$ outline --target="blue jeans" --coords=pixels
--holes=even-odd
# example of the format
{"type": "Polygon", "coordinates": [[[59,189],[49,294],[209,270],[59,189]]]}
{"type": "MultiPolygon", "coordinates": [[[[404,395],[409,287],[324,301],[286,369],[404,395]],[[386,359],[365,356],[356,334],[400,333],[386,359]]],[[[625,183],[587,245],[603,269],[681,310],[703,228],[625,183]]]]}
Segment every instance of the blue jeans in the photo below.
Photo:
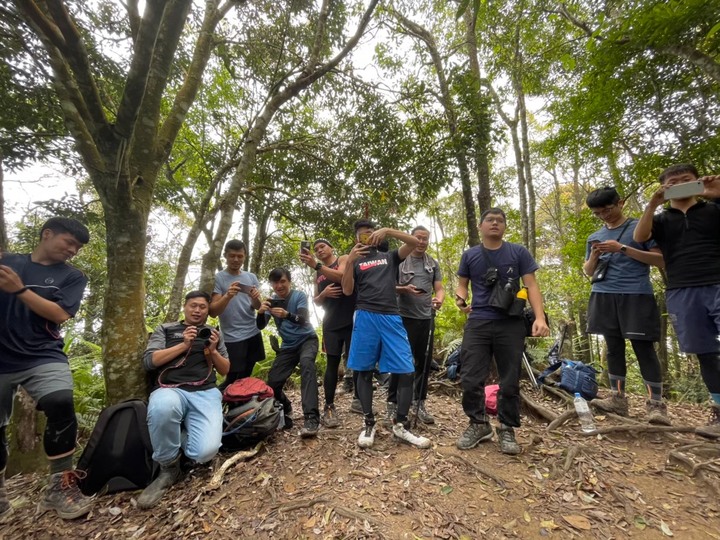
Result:
{"type": "Polygon", "coordinates": [[[223,416],[220,390],[216,388],[198,391],[187,391],[180,388],[158,388],[150,394],[147,417],[149,431],[153,449],[153,460],[163,465],[169,464],[178,456],[181,447],[186,457],[197,463],[205,463],[214,457],[221,445],[223,416]]]}

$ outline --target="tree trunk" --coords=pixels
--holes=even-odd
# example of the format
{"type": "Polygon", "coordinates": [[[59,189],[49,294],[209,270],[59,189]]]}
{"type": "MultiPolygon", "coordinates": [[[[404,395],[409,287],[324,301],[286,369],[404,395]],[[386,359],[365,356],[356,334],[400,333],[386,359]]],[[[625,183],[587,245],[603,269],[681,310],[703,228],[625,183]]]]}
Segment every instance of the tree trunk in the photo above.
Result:
{"type": "Polygon", "coordinates": [[[253,247],[252,272],[258,276],[261,272],[263,260],[263,256],[268,237],[267,232],[270,218],[273,212],[273,208],[269,205],[265,205],[260,220],[257,224],[257,229],[253,247]]]}
{"type": "Polygon", "coordinates": [[[523,166],[527,193],[527,206],[528,232],[527,230],[528,242],[527,247],[533,257],[536,257],[536,233],[535,210],[536,204],[531,165],[529,135],[524,89],[519,74],[515,77],[517,83],[515,83],[518,102],[518,117],[520,124],[523,166]]]}
{"type": "Polygon", "coordinates": [[[43,445],[43,434],[45,426],[45,415],[38,412],[35,408],[35,403],[26,391],[21,387],[16,396],[8,435],[10,455],[7,467],[6,476],[22,473],[47,471],[47,460],[43,445]]]}
{"type": "Polygon", "coordinates": [[[8,250],[8,237],[5,218],[4,183],[4,175],[2,161],[2,156],[0,153],[0,252],[8,250]]]}
{"type": "Polygon", "coordinates": [[[193,250],[202,231],[204,224],[197,220],[195,220],[186,238],[178,258],[173,284],[168,302],[168,308],[165,319],[165,322],[177,321],[179,316],[182,304],[184,288],[188,270],[191,262],[193,250]]]}
{"type": "Polygon", "coordinates": [[[145,290],[144,283],[144,264],[145,260],[147,212],[138,210],[135,205],[126,205],[119,201],[114,205],[106,205],[105,213],[107,248],[108,283],[112,285],[106,291],[102,337],[104,369],[108,403],[113,404],[125,399],[146,397],[145,375],[141,360],[147,340],[144,313],[145,290]]]}
{"type": "MultiPolygon", "coordinates": [[[[252,207],[252,202],[251,197],[244,197],[243,212],[243,217],[242,240],[246,247],[246,252],[249,248],[250,244],[250,218],[252,207]]],[[[249,260],[250,258],[248,253],[246,253],[246,257],[244,261],[243,268],[246,272],[248,270],[250,261],[249,260]]],[[[259,252],[254,252],[255,257],[259,252]]]]}

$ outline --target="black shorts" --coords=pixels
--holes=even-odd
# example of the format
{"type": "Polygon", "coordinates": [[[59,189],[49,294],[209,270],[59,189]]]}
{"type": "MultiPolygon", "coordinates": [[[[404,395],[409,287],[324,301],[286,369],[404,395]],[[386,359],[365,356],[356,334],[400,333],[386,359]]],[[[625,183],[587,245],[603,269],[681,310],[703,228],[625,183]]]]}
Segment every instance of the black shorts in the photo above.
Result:
{"type": "Polygon", "coordinates": [[[341,356],[344,348],[346,353],[349,353],[352,334],[352,325],[342,328],[327,331],[323,329],[323,348],[326,354],[332,356],[341,356]]]}
{"type": "Polygon", "coordinates": [[[265,359],[265,353],[262,335],[263,334],[259,333],[254,336],[239,342],[226,342],[226,346],[231,366],[231,371],[242,371],[243,366],[249,365],[253,365],[257,362],[265,359]]]}
{"type": "Polygon", "coordinates": [[[591,293],[588,309],[587,333],[630,339],[650,341],[659,341],[660,335],[660,324],[659,311],[653,295],[642,294],[591,293]]]}

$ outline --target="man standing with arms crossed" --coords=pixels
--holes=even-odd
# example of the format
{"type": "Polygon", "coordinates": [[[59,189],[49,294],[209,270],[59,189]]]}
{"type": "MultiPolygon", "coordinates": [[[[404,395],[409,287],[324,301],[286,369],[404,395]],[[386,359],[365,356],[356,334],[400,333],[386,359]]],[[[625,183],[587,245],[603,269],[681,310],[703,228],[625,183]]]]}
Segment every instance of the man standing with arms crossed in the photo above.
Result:
{"type": "Polygon", "coordinates": [[[469,316],[465,325],[462,346],[462,407],[471,422],[456,444],[459,449],[466,450],[492,438],[493,431],[485,412],[485,384],[493,357],[496,361],[500,382],[498,397],[498,418],[501,426],[497,429],[501,452],[507,454],[518,454],[521,450],[515,438],[514,429],[520,426],[519,380],[525,339],[525,324],[522,317],[512,317],[490,305],[491,295],[495,282],[499,280],[501,285],[517,285],[520,278],[527,289],[528,299],[536,317],[532,327],[532,336],[549,336],[549,329],[545,321],[542,297],[535,276],[538,266],[526,248],[503,240],[506,227],[506,214],[500,208],[491,208],[482,213],[480,227],[482,243],[463,252],[458,272],[459,280],[456,292],[456,305],[469,316]],[[472,287],[472,305],[467,305],[469,283],[472,287]]]}
{"type": "Polygon", "coordinates": [[[259,282],[255,274],[242,270],[247,253],[246,245],[240,240],[230,240],[224,246],[224,256],[227,262],[226,269],[216,274],[215,285],[208,315],[219,317],[221,330],[230,361],[230,370],[221,388],[222,389],[237,379],[251,376],[256,363],[266,358],[262,335],[256,324],[256,311],[261,305],[261,297],[259,289],[259,282]]]}
{"type": "Polygon", "coordinates": [[[43,442],[50,464],[49,482],[38,508],[42,511],[55,510],[63,519],[73,519],[87,514],[91,508],[91,499],[83,496],[77,484],[78,476],[72,465],[78,426],[73,404],[73,381],[67,358],[63,350],[64,342],[60,332],[60,325],[74,316],[79,307],[87,281],[85,274],[66,263],[89,241],[89,233],[86,227],[74,219],[55,217],[48,220],[41,228],[39,245],[29,254],[4,253],[0,261],[0,523],[5,522],[12,512],[5,485],[5,471],[8,460],[7,427],[11,419],[13,400],[20,385],[26,390],[47,418],[43,442]]]}
{"type": "Polygon", "coordinates": [[[692,164],[678,164],[667,168],[660,175],[661,186],[653,195],[635,229],[633,237],[636,242],[655,241],[663,254],[667,276],[666,300],[668,313],[683,352],[697,355],[700,364],[701,374],[712,400],[709,425],[696,429],[697,434],[711,438],[720,438],[720,206],[711,202],[699,201],[695,195],[671,198],[668,207],[659,213],[654,213],[665,201],[665,191],[674,186],[700,181],[703,198],[720,198],[720,176],[708,176],[700,178],[697,170],[692,164]]]}
{"type": "MultiPolygon", "coordinates": [[[[418,410],[418,421],[431,425],[435,420],[426,410],[427,389],[429,370],[425,362],[430,362],[432,358],[427,358],[429,339],[434,316],[433,311],[439,310],[444,300],[445,293],[442,283],[442,276],[438,263],[427,254],[430,232],[424,226],[417,226],[410,232],[419,242],[408,257],[399,266],[397,291],[399,311],[412,349],[415,367],[412,410],[418,410]]],[[[394,415],[397,404],[397,377],[392,377],[388,394],[388,416],[394,415]]]]}

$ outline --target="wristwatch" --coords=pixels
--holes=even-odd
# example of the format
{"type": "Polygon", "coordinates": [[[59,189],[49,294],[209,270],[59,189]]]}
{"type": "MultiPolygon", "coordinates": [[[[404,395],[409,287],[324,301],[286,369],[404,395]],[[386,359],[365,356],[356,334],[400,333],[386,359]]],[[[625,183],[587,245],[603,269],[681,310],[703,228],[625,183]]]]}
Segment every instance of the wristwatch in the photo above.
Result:
{"type": "Polygon", "coordinates": [[[318,261],[313,268],[317,271],[323,266],[321,262],[318,261]]]}
{"type": "Polygon", "coordinates": [[[622,253],[626,253],[627,251],[627,247],[626,245],[622,245],[620,246],[620,250],[622,253]]]}

